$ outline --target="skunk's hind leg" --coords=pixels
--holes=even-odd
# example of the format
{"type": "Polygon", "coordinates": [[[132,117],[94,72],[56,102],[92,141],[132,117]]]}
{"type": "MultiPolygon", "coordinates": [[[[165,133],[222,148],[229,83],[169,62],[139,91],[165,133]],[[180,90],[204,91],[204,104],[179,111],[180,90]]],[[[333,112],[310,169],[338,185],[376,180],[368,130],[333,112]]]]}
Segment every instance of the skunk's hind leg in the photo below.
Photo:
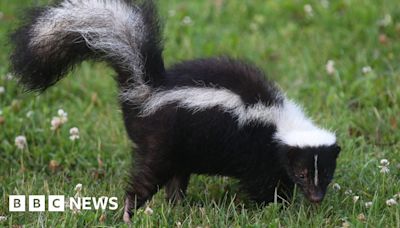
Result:
{"type": "Polygon", "coordinates": [[[172,174],[170,166],[170,162],[166,161],[165,158],[161,159],[164,154],[163,151],[142,151],[139,149],[136,157],[136,161],[135,166],[132,172],[126,193],[125,205],[123,218],[126,223],[129,223],[132,216],[132,210],[137,209],[144,205],[146,201],[151,199],[154,194],[166,184],[168,180],[172,178],[172,174]]]}
{"type": "Polygon", "coordinates": [[[182,174],[178,175],[174,175],[167,183],[165,188],[167,200],[171,202],[172,203],[177,203],[183,200],[185,196],[187,187],[189,182],[190,176],[189,174],[182,174]]]}

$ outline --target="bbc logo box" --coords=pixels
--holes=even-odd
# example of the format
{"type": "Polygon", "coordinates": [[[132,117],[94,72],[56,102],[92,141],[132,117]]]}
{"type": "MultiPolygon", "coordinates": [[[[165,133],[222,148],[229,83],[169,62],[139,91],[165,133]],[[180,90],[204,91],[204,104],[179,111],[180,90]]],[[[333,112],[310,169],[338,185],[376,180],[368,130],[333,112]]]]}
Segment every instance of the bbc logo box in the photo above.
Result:
{"type": "MultiPolygon", "coordinates": [[[[9,212],[23,212],[27,211],[32,212],[44,212],[46,209],[46,197],[43,195],[30,195],[28,198],[24,195],[9,195],[9,212]]],[[[47,206],[48,211],[55,212],[63,212],[65,209],[65,197],[62,195],[48,195],[47,206]]]]}
{"type": "Polygon", "coordinates": [[[26,208],[26,200],[25,195],[10,195],[9,198],[9,211],[12,212],[25,212],[26,208]]]}

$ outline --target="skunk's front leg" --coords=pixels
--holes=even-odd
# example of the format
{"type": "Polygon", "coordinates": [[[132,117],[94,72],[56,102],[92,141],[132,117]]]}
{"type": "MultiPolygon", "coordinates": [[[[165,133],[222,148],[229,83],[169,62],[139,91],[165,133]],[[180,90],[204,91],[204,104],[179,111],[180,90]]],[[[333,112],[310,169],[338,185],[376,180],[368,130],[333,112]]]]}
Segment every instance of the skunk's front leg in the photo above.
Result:
{"type": "Polygon", "coordinates": [[[126,193],[124,212],[123,218],[126,223],[130,223],[132,215],[132,211],[137,209],[144,205],[157,191],[163,187],[172,176],[170,167],[169,162],[159,158],[164,154],[159,151],[150,151],[146,152],[140,151],[137,155],[136,160],[136,164],[132,172],[131,176],[126,193]]]}

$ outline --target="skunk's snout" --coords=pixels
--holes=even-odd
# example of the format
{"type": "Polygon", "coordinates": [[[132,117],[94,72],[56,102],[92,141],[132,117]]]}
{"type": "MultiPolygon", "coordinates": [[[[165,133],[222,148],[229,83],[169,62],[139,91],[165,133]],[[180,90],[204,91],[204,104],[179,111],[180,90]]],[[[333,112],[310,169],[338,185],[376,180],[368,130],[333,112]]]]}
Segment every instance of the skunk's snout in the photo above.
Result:
{"type": "Polygon", "coordinates": [[[307,198],[308,198],[310,202],[314,203],[318,203],[322,202],[322,201],[324,197],[324,193],[320,191],[317,191],[309,193],[307,198]]]}

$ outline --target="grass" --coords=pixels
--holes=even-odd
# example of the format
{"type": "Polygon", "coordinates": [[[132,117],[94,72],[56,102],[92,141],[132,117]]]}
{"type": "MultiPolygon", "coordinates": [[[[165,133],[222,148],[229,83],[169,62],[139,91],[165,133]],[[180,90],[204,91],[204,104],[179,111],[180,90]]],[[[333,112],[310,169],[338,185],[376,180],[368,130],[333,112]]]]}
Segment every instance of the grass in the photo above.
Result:
{"type": "MultiPolygon", "coordinates": [[[[159,1],[159,7],[165,21],[165,58],[167,65],[186,59],[224,54],[249,60],[262,68],[287,91],[288,96],[302,103],[317,122],[336,131],[343,150],[340,156],[334,182],[340,184],[341,189],[335,191],[331,186],[325,200],[319,207],[311,206],[299,193],[288,206],[272,204],[264,207],[255,206],[237,195],[237,185],[234,180],[218,177],[195,176],[191,179],[187,199],[181,204],[173,207],[164,200],[164,192],[160,191],[148,205],[155,211],[152,215],[146,215],[141,209],[133,219],[133,225],[140,227],[176,227],[179,221],[183,227],[335,227],[349,225],[353,227],[400,227],[400,204],[388,207],[385,202],[400,190],[400,9],[397,0],[350,0],[330,1],[328,6],[324,6],[325,1],[262,1],[225,1],[221,0],[187,1],[159,1]],[[388,175],[380,173],[379,161],[385,158],[390,162],[388,175]],[[324,66],[330,59],[335,61],[335,73],[328,75],[324,66]],[[304,4],[311,4],[314,16],[306,14],[304,4]],[[368,73],[361,72],[363,66],[371,66],[372,71],[368,73]],[[182,22],[187,15],[193,22],[187,26],[182,22]],[[365,202],[373,201],[372,207],[365,207],[365,202]],[[360,197],[357,202],[353,202],[354,195],[360,197]],[[352,194],[344,193],[351,188],[352,194]]],[[[0,95],[0,108],[3,121],[0,126],[0,216],[8,217],[0,225],[14,227],[19,225],[45,227],[122,226],[122,213],[124,178],[130,163],[131,145],[125,133],[117,101],[117,93],[112,70],[101,63],[84,62],[59,84],[39,96],[25,93],[11,80],[6,79],[9,67],[8,57],[10,50],[7,33],[16,27],[18,15],[22,8],[38,4],[45,4],[49,1],[15,0],[0,2],[0,41],[2,48],[0,55],[0,84],[6,91],[0,95]],[[118,196],[120,206],[117,211],[86,211],[76,214],[70,211],[63,213],[8,213],[8,194],[59,194],[69,196],[75,195],[74,186],[83,183],[83,196],[118,196]],[[50,121],[60,107],[68,113],[68,122],[57,131],[50,130],[50,121]],[[28,149],[18,150],[13,142],[17,135],[27,136],[28,149]],[[69,129],[75,126],[79,128],[82,137],[76,142],[69,141],[69,129]],[[34,112],[30,118],[25,115],[30,111],[34,112]]]]}

